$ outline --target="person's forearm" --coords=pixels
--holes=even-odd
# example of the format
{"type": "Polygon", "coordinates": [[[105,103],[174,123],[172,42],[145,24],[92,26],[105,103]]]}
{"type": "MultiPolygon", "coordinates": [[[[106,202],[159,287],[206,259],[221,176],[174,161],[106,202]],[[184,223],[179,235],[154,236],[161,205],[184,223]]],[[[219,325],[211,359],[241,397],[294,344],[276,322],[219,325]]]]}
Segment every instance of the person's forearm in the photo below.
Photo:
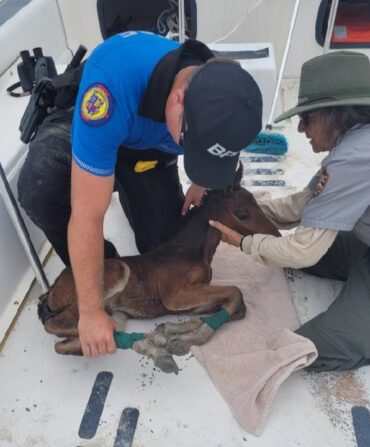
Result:
{"type": "Polygon", "coordinates": [[[306,188],[301,191],[285,197],[265,200],[262,199],[257,201],[264,213],[275,225],[278,229],[288,229],[296,227],[300,222],[303,212],[304,207],[313,196],[313,192],[306,188]]]}
{"type": "Polygon", "coordinates": [[[242,250],[247,254],[251,254],[253,259],[258,262],[268,265],[275,266],[297,268],[303,268],[311,266],[318,262],[331,246],[338,234],[338,230],[331,230],[299,226],[295,233],[280,238],[268,235],[258,234],[244,238],[242,244],[242,250]]]}
{"type": "Polygon", "coordinates": [[[79,218],[71,216],[68,231],[68,242],[71,264],[75,280],[78,299],[78,304],[80,316],[90,314],[103,309],[103,259],[104,255],[103,222],[79,218]]]}

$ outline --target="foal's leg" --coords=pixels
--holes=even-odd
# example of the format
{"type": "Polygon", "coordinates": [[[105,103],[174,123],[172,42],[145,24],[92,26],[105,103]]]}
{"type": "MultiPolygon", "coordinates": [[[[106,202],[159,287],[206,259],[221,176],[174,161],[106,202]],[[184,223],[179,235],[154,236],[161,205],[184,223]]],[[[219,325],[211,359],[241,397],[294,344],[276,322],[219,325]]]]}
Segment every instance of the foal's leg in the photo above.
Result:
{"type": "MultiPolygon", "coordinates": [[[[111,316],[116,325],[115,339],[117,347],[123,349],[132,349],[139,354],[147,356],[151,358],[156,366],[164,372],[178,374],[179,369],[174,359],[167,351],[164,347],[158,346],[144,333],[129,333],[125,332],[125,328],[127,319],[126,315],[122,312],[115,310],[114,309],[111,316]]],[[[109,299],[107,302],[107,308],[110,312],[114,307],[114,303],[109,303],[109,299]]]]}
{"type": "MultiPolygon", "coordinates": [[[[76,292],[75,285],[71,268],[69,267],[62,271],[48,292],[40,297],[39,310],[39,316],[44,324],[49,319],[54,317],[68,307],[76,303],[76,292]]],[[[104,265],[104,299],[107,300],[116,294],[122,292],[125,288],[128,282],[130,274],[130,269],[122,260],[116,259],[107,259],[104,265]]]]}
{"type": "MultiPolygon", "coordinates": [[[[150,338],[144,338],[144,339],[136,341],[132,344],[132,349],[136,352],[143,355],[148,356],[153,359],[155,365],[165,373],[173,373],[178,374],[179,369],[175,361],[172,356],[167,350],[166,348],[155,345],[150,338]]],[[[144,335],[147,337],[147,334],[144,335]]]]}
{"type": "MultiPolygon", "coordinates": [[[[150,357],[158,368],[167,373],[173,373],[178,374],[179,369],[173,358],[164,347],[156,346],[149,338],[145,338],[147,334],[137,334],[144,337],[134,342],[136,334],[132,334],[124,332],[126,324],[127,318],[123,312],[115,311],[110,315],[116,325],[116,330],[120,332],[116,334],[116,339],[117,347],[131,349],[140,354],[150,357]],[[119,342],[121,340],[121,346],[119,342]]],[[[65,339],[55,344],[55,349],[57,353],[67,355],[82,355],[82,351],[77,329],[77,323],[72,324],[68,327],[59,320],[54,327],[54,320],[48,320],[45,324],[45,328],[49,328],[49,331],[56,335],[66,337],[65,339]],[[47,327],[52,324],[51,328],[47,327]],[[60,329],[62,325],[63,330],[60,329]]],[[[65,319],[65,315],[71,306],[55,318],[60,319],[60,315],[65,319]]]]}
{"type": "Polygon", "coordinates": [[[53,334],[59,337],[78,337],[78,332],[77,328],[78,320],[78,313],[77,304],[78,303],[74,302],[67,307],[62,311],[51,318],[45,321],[44,328],[48,333],[53,334]]]}
{"type": "Polygon", "coordinates": [[[235,286],[223,286],[201,285],[196,287],[179,292],[177,295],[164,303],[167,309],[174,311],[191,311],[194,313],[204,312],[221,308],[216,314],[211,316],[176,325],[167,323],[159,329],[159,334],[157,334],[157,340],[161,340],[166,339],[166,347],[169,352],[176,355],[184,355],[189,352],[191,346],[205,344],[214,334],[217,329],[230,319],[243,318],[245,314],[245,306],[242,297],[241,291],[235,286]]]}
{"type": "MultiPolygon", "coordinates": [[[[82,351],[77,327],[78,321],[77,303],[73,303],[55,317],[45,322],[44,327],[46,331],[60,337],[65,337],[65,339],[55,344],[55,349],[58,354],[71,355],[82,355],[82,351]]],[[[114,312],[111,316],[116,325],[117,330],[124,331],[127,319],[126,315],[121,312],[114,312]]]]}
{"type": "MultiPolygon", "coordinates": [[[[47,332],[66,339],[55,344],[56,353],[65,354],[82,355],[82,352],[78,336],[78,312],[75,287],[71,269],[67,268],[61,273],[48,293],[41,297],[39,305],[39,315],[47,332]]],[[[122,261],[118,259],[105,260],[104,291],[104,301],[109,304],[110,299],[125,289],[130,275],[129,267],[122,261]]],[[[110,313],[117,326],[117,330],[124,330],[126,318],[122,312],[116,312],[117,309],[111,309],[110,313]]]]}

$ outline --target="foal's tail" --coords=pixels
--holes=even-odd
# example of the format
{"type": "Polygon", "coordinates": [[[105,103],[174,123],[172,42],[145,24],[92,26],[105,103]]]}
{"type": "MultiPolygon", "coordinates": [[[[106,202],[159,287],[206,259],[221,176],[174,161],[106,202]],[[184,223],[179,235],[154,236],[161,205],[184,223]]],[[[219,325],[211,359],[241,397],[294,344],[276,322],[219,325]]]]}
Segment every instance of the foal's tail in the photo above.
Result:
{"type": "Polygon", "coordinates": [[[48,303],[48,297],[49,293],[47,291],[46,293],[42,295],[39,297],[38,310],[38,315],[43,325],[48,320],[54,317],[60,313],[60,311],[53,311],[49,308],[48,303]]]}

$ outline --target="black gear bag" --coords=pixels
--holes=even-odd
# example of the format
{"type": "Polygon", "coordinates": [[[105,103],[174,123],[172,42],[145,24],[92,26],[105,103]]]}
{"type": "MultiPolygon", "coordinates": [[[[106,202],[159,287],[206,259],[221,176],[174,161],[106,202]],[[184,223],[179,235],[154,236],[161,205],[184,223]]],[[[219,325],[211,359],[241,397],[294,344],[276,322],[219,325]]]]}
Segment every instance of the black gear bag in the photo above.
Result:
{"type": "MultiPolygon", "coordinates": [[[[97,11],[101,33],[104,40],[113,35],[121,32],[133,30],[141,30],[148,31],[175,39],[179,32],[178,19],[178,0],[97,0],[97,11]]],[[[184,0],[185,14],[185,33],[188,38],[196,39],[197,31],[197,13],[196,0],[184,0]]]]}

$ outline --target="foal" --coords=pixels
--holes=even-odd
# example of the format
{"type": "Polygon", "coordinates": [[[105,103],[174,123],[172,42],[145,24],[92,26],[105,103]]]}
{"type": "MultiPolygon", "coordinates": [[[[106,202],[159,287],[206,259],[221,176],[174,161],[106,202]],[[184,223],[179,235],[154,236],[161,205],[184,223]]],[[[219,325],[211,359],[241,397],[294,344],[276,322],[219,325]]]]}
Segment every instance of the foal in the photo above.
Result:
{"type": "MultiPolygon", "coordinates": [[[[156,366],[166,372],[178,372],[178,368],[171,354],[183,355],[189,352],[191,345],[200,345],[206,343],[223,323],[244,317],[246,310],[241,291],[235,286],[219,286],[209,285],[211,278],[211,262],[221,238],[220,232],[208,225],[210,219],[219,221],[245,235],[251,234],[249,228],[257,228],[260,233],[279,235],[275,227],[263,214],[252,194],[240,186],[242,171],[242,165],[236,175],[234,185],[223,191],[217,190],[208,192],[199,208],[194,208],[183,218],[175,235],[172,239],[146,254],[105,260],[104,292],[105,308],[115,322],[119,331],[124,331],[125,318],[152,318],[170,314],[188,313],[193,315],[215,313],[211,316],[194,319],[178,324],[166,323],[157,327],[155,331],[147,334],[136,333],[114,332],[117,347],[134,349],[138,353],[149,356],[153,359],[156,366]]],[[[58,277],[48,293],[40,297],[39,314],[46,331],[66,339],[55,344],[56,353],[64,354],[82,354],[77,330],[78,312],[75,288],[71,269],[67,267],[58,277]]]]}

